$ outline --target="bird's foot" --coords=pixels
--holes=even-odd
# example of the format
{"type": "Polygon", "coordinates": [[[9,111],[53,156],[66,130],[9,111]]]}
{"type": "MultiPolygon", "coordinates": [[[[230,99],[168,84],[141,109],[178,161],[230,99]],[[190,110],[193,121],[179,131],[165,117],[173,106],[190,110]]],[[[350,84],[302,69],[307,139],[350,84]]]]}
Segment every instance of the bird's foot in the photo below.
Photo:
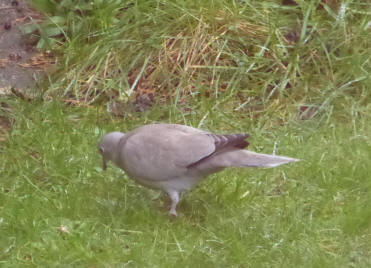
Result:
{"type": "Polygon", "coordinates": [[[176,207],[179,201],[179,192],[175,191],[168,191],[168,194],[171,200],[171,205],[169,213],[174,216],[177,216],[176,207]]]}
{"type": "Polygon", "coordinates": [[[171,208],[169,212],[170,215],[173,216],[177,217],[178,215],[175,209],[171,208]]]}

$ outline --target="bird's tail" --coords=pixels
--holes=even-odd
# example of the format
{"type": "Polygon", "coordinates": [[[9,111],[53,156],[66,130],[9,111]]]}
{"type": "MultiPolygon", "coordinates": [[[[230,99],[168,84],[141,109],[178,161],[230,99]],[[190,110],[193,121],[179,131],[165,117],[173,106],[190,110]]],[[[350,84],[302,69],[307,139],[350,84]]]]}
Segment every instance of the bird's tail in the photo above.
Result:
{"type": "Polygon", "coordinates": [[[224,152],[218,155],[214,156],[214,163],[218,163],[217,166],[230,167],[264,167],[269,168],[278,166],[289,163],[294,162],[300,161],[300,159],[291,158],[291,157],[272,155],[258,153],[246,150],[232,150],[234,151],[224,152]]]}

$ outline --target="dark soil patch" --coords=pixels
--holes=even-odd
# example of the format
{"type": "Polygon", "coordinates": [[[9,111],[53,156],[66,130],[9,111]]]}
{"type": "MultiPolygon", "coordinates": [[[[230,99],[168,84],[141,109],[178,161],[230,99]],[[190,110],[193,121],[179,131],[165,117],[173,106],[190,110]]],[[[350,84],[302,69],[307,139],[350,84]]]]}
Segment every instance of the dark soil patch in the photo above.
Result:
{"type": "Polygon", "coordinates": [[[11,109],[6,102],[6,95],[19,97],[28,95],[28,89],[35,87],[38,79],[43,73],[42,59],[45,54],[38,51],[35,47],[39,37],[32,35],[27,36],[23,35],[20,27],[28,23],[32,23],[40,21],[41,15],[33,10],[29,6],[29,2],[25,0],[0,0],[0,144],[5,140],[11,128],[11,121],[9,117],[9,112],[11,109]]]}
{"type": "Polygon", "coordinates": [[[40,19],[40,15],[28,7],[28,2],[24,0],[2,0],[0,3],[0,95],[8,93],[10,87],[21,89],[30,88],[35,86],[37,78],[42,71],[30,64],[38,53],[34,47],[35,45],[35,40],[31,40],[29,37],[25,37],[20,30],[20,26],[40,19]]]}

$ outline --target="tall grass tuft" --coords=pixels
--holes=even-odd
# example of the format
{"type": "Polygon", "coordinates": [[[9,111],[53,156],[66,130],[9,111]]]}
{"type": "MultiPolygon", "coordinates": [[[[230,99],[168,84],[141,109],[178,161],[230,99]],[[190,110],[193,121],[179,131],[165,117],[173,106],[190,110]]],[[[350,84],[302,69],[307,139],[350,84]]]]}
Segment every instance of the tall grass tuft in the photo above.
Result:
{"type": "MultiPolygon", "coordinates": [[[[367,102],[370,98],[370,33],[369,12],[370,4],[363,1],[297,1],[297,5],[284,5],[277,1],[180,1],[77,1],[64,1],[34,0],[36,6],[48,12],[50,19],[64,17],[62,25],[55,22],[56,26],[63,30],[59,36],[46,38],[59,53],[58,71],[52,75],[52,83],[45,90],[47,95],[60,95],[86,103],[104,103],[114,98],[126,101],[134,100],[138,95],[152,95],[161,103],[172,103],[176,106],[186,105],[193,107],[205,96],[221,109],[257,113],[268,109],[284,111],[288,107],[304,104],[316,105],[322,111],[330,113],[332,109],[342,110],[353,100],[367,102]]],[[[210,109],[216,109],[212,104],[210,109]]]]}

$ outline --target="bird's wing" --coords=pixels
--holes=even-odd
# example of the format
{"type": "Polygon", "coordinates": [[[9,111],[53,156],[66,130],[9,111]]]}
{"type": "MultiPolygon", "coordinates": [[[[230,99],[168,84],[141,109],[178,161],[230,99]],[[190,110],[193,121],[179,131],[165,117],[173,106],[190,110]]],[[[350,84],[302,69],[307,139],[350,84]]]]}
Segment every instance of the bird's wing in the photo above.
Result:
{"type": "Polygon", "coordinates": [[[228,151],[233,151],[247,147],[250,143],[246,141],[246,138],[250,136],[247,134],[238,134],[220,135],[209,133],[208,134],[204,134],[210,137],[213,141],[215,146],[215,148],[213,152],[200,159],[199,160],[192,163],[187,166],[188,168],[195,167],[212,158],[218,155],[228,151]]]}
{"type": "Polygon", "coordinates": [[[123,168],[132,176],[150,180],[166,180],[177,177],[184,176],[189,168],[201,162],[217,152],[223,150],[229,146],[234,146],[240,148],[247,146],[247,142],[243,141],[246,136],[228,135],[217,135],[197,129],[185,126],[168,124],[155,124],[141,127],[137,129],[132,133],[129,133],[127,138],[120,148],[121,152],[121,160],[123,163],[123,168]]]}

